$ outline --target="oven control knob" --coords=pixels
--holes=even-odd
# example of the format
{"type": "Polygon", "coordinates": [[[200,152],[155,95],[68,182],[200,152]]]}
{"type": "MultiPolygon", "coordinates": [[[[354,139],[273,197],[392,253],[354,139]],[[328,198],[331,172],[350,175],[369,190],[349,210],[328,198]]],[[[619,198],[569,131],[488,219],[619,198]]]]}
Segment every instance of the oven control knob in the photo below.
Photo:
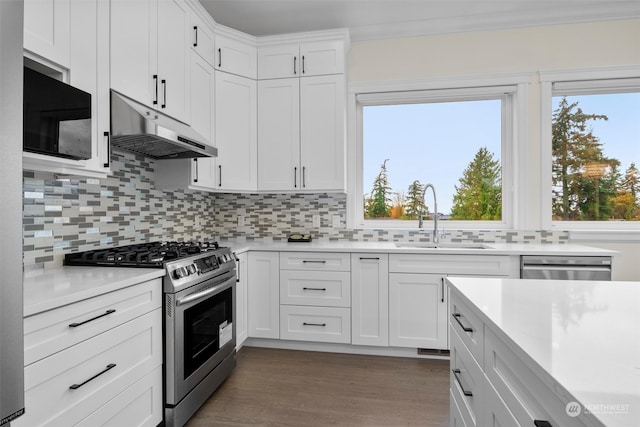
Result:
{"type": "Polygon", "coordinates": [[[175,279],[180,279],[187,276],[186,272],[187,273],[185,269],[182,267],[175,269],[173,275],[175,279]]]}
{"type": "Polygon", "coordinates": [[[193,274],[195,274],[197,270],[195,264],[190,264],[185,267],[188,275],[193,274]]]}

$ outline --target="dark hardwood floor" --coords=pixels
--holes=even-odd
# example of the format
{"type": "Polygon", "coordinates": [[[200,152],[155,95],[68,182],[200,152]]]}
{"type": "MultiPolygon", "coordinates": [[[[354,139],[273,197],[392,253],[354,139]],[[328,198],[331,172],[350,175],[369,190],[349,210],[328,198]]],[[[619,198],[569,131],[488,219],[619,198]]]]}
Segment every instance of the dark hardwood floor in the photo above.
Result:
{"type": "Polygon", "coordinates": [[[449,361],[298,351],[245,347],[238,354],[238,365],[234,372],[190,420],[186,427],[223,426],[412,426],[445,427],[449,420],[449,361]]]}

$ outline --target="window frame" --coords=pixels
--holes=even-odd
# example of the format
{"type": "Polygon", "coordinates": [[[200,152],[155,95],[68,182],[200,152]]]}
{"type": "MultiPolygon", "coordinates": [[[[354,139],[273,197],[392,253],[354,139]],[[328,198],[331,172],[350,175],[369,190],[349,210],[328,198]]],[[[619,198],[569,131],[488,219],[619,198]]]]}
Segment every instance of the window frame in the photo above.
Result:
{"type": "MultiPolygon", "coordinates": [[[[520,143],[525,140],[526,94],[531,75],[522,73],[481,78],[442,79],[425,81],[351,84],[349,88],[349,132],[347,180],[347,227],[362,229],[418,229],[418,220],[364,220],[364,209],[362,205],[363,189],[363,106],[416,103],[421,102],[446,102],[497,99],[502,99],[502,144],[500,156],[502,169],[502,194],[503,200],[502,221],[461,221],[449,220],[440,223],[442,229],[513,229],[519,221],[521,214],[514,190],[522,180],[526,179],[524,163],[518,157],[520,143]]],[[[431,229],[433,221],[427,221],[423,224],[424,229],[431,229]]],[[[432,206],[433,201],[427,198],[427,206],[432,206]]]]}
{"type": "MultiPolygon", "coordinates": [[[[553,96],[590,95],[613,93],[635,92],[640,90],[640,67],[630,66],[628,67],[613,67],[594,69],[547,71],[539,71],[541,114],[541,160],[540,191],[540,216],[543,229],[556,230],[567,230],[571,232],[572,238],[588,238],[593,240],[610,239],[612,234],[606,235],[602,232],[614,232],[618,239],[623,237],[620,231],[640,231],[640,221],[553,221],[552,216],[552,140],[553,96]]],[[[634,233],[625,237],[636,239],[638,234],[634,233]]]]}

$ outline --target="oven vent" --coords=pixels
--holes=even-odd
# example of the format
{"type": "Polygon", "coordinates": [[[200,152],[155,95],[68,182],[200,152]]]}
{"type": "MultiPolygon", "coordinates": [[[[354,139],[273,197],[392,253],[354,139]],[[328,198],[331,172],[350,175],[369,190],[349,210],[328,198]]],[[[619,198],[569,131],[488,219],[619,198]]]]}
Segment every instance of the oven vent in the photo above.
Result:
{"type": "Polygon", "coordinates": [[[170,294],[166,294],[166,299],[165,306],[166,316],[171,319],[173,318],[174,295],[170,294]]]}

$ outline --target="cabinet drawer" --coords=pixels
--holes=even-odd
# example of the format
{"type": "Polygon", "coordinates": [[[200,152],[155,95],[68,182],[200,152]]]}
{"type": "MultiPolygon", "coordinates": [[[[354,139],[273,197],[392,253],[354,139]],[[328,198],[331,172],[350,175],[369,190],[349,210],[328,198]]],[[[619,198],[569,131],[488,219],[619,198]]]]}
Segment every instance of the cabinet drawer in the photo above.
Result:
{"type": "Polygon", "coordinates": [[[451,292],[449,316],[449,322],[451,329],[456,331],[463,342],[469,350],[479,365],[484,367],[484,326],[482,321],[467,304],[462,301],[456,292],[451,292]]]}
{"type": "Polygon", "coordinates": [[[462,413],[454,395],[452,390],[450,390],[450,397],[449,395],[450,403],[450,418],[449,427],[466,427],[462,413]]]}
{"type": "Polygon", "coordinates": [[[104,405],[99,409],[79,423],[76,427],[115,426],[127,426],[154,427],[161,423],[163,418],[162,397],[162,367],[158,366],[151,372],[104,405]]]}
{"type": "Polygon", "coordinates": [[[310,270],[327,271],[350,271],[350,257],[348,253],[327,253],[305,252],[280,252],[280,269],[310,270]]]}
{"type": "MultiPolygon", "coordinates": [[[[499,427],[503,426],[518,427],[522,426],[515,418],[505,403],[498,394],[490,382],[485,378],[484,382],[483,393],[484,404],[481,425],[485,427],[499,427]]],[[[525,426],[535,426],[531,420],[530,424],[526,424],[525,426]]]]}
{"type": "Polygon", "coordinates": [[[390,254],[389,259],[389,272],[412,273],[433,273],[455,275],[475,275],[498,276],[508,276],[510,272],[510,256],[484,255],[439,255],[417,254],[390,254]]]}
{"type": "Polygon", "coordinates": [[[162,294],[161,279],[155,279],[150,281],[72,304],[53,310],[24,318],[25,366],[29,365],[48,356],[124,323],[162,306],[162,294]]]}
{"type": "Polygon", "coordinates": [[[280,339],[308,341],[343,343],[350,343],[350,309],[346,308],[326,307],[296,306],[288,306],[284,305],[280,307],[280,339]]]}
{"type": "Polygon", "coordinates": [[[450,330],[450,337],[451,346],[450,353],[450,389],[460,409],[465,425],[469,427],[478,426],[482,426],[483,392],[483,387],[484,375],[480,367],[465,346],[455,330],[450,330]]]}
{"type": "Polygon", "coordinates": [[[351,303],[350,278],[350,272],[342,272],[328,271],[324,272],[291,270],[283,270],[280,275],[280,304],[303,305],[311,305],[335,307],[350,307],[351,303]]]}
{"type": "Polygon", "coordinates": [[[74,425],[88,416],[155,368],[162,365],[162,319],[161,308],[156,310],[30,365],[25,368],[25,400],[26,414],[15,421],[15,426],[63,425],[67,426],[74,425]]]}
{"type": "Polygon", "coordinates": [[[485,329],[485,375],[501,397],[520,425],[533,425],[533,420],[546,420],[554,426],[575,427],[589,425],[600,425],[592,420],[586,420],[587,416],[582,412],[576,417],[567,415],[567,405],[576,399],[562,392],[556,387],[550,387],[545,383],[490,329],[485,329]]]}

